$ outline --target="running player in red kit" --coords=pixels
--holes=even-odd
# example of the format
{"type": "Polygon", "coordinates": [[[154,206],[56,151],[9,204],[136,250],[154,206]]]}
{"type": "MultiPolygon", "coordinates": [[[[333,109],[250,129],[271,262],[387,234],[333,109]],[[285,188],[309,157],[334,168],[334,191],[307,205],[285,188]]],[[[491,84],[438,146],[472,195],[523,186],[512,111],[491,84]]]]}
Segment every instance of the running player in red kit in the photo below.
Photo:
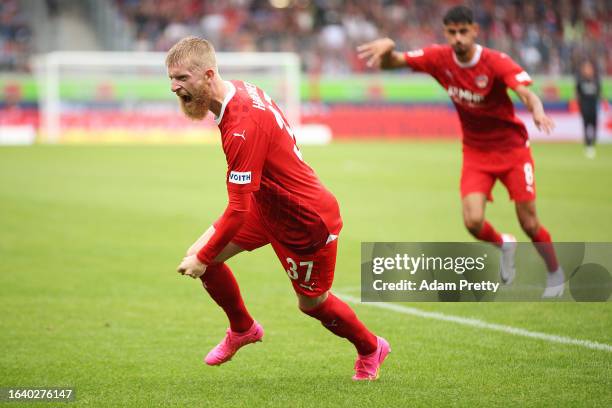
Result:
{"type": "Polygon", "coordinates": [[[485,218],[486,199],[492,200],[491,191],[497,178],[505,185],[515,205],[518,219],[523,230],[534,242],[548,269],[547,286],[542,297],[557,297],[563,295],[565,276],[558,263],[550,234],[540,223],[536,214],[534,165],[529,146],[528,134],[524,125],[516,116],[513,105],[507,93],[507,87],[514,91],[532,114],[534,123],[540,130],[550,133],[554,126],[552,120],[546,116],[540,99],[526,87],[532,82],[530,76],[507,55],[474,43],[478,33],[478,25],[474,23],[472,10],[463,6],[457,6],[450,9],[443,19],[445,35],[449,45],[434,45],[418,50],[403,53],[395,50],[395,43],[389,37],[358,46],[359,57],[367,60],[367,66],[385,69],[408,68],[430,74],[446,89],[458,113],[463,133],[463,162],[461,180],[461,191],[464,223],[469,232],[479,240],[490,242],[502,248],[501,280],[509,285],[515,277],[514,256],[517,240],[509,234],[499,234],[485,218]]]}
{"type": "Polygon", "coordinates": [[[380,365],[391,350],[386,340],[371,333],[359,320],[351,308],[330,291],[334,274],[338,238],[342,225],[338,204],[335,198],[322,184],[310,166],[305,163],[295,141],[293,133],[280,109],[264,91],[244,81],[223,81],[218,72],[214,48],[207,40],[189,36],[176,43],[168,53],[166,62],[172,90],[178,97],[183,112],[192,119],[201,120],[211,111],[221,132],[222,145],[227,161],[226,181],[229,200],[225,213],[191,246],[178,268],[180,274],[201,279],[205,289],[227,315],[230,325],[225,337],[204,359],[208,365],[224,364],[244,345],[260,341],[264,334],[262,326],[253,319],[245,307],[238,285],[226,261],[238,253],[271,244],[290,280],[297,295],[300,310],[320,321],[327,330],[354,343],[358,353],[353,380],[374,380],[378,378],[380,365]]]}

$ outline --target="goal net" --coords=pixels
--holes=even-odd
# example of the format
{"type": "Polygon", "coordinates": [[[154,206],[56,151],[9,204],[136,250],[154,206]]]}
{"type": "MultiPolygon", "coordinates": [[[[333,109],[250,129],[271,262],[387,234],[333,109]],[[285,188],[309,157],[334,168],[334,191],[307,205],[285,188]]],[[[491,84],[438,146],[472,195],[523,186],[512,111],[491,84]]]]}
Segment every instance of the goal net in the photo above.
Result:
{"type": "MultiPolygon", "coordinates": [[[[184,117],[180,110],[176,97],[170,90],[170,84],[165,65],[165,53],[113,52],[55,52],[38,57],[36,61],[36,74],[39,85],[40,128],[39,141],[53,143],[102,143],[106,142],[123,143],[156,143],[209,142],[218,140],[218,130],[210,113],[204,121],[192,121],[184,117]]],[[[292,126],[299,127],[300,115],[300,61],[298,55],[291,53],[216,53],[220,73],[224,79],[240,79],[254,84],[265,90],[283,110],[292,126]]]]}

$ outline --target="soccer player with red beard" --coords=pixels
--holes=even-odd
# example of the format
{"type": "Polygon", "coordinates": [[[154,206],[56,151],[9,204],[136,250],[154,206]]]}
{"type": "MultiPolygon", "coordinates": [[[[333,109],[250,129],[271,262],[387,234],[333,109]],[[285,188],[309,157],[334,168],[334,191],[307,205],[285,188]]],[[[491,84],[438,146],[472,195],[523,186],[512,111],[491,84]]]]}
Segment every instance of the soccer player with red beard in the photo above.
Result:
{"type": "Polygon", "coordinates": [[[322,184],[310,166],[306,164],[296,143],[293,133],[280,109],[264,91],[244,81],[223,81],[218,72],[214,48],[207,40],[189,36],[176,43],[168,53],[166,63],[172,91],[178,96],[183,112],[192,119],[202,120],[211,110],[220,129],[222,145],[227,161],[226,181],[229,200],[225,212],[190,248],[178,268],[179,273],[201,280],[205,289],[227,315],[230,325],[225,337],[204,359],[208,365],[224,364],[244,345],[260,341],[264,334],[262,326],[253,319],[245,307],[238,285],[226,261],[237,254],[271,244],[290,280],[297,295],[300,310],[319,321],[331,332],[350,341],[357,349],[354,380],[374,380],[378,378],[380,365],[391,350],[386,340],[371,333],[359,320],[351,308],[330,291],[334,275],[338,238],[342,225],[338,204],[335,198],[322,184]]]}
{"type": "Polygon", "coordinates": [[[463,6],[457,6],[450,9],[443,18],[444,30],[448,45],[432,45],[419,50],[404,52],[395,51],[395,42],[387,37],[358,46],[359,57],[367,60],[367,66],[385,69],[409,68],[430,74],[446,89],[458,113],[463,133],[463,162],[461,180],[461,191],[464,223],[469,232],[478,239],[490,242],[500,247],[502,251],[500,274],[503,282],[509,285],[515,277],[514,255],[516,248],[516,239],[508,234],[501,234],[484,218],[487,199],[492,200],[491,191],[497,178],[505,185],[515,205],[517,216],[523,230],[535,244],[548,269],[547,284],[542,297],[559,297],[563,294],[565,275],[558,262],[549,232],[541,224],[536,213],[534,167],[526,127],[515,114],[513,105],[507,93],[507,87],[514,91],[532,114],[534,122],[538,129],[550,133],[555,125],[545,113],[540,99],[526,87],[532,82],[530,76],[506,54],[481,46],[475,42],[478,32],[478,25],[474,23],[472,10],[463,6]]]}

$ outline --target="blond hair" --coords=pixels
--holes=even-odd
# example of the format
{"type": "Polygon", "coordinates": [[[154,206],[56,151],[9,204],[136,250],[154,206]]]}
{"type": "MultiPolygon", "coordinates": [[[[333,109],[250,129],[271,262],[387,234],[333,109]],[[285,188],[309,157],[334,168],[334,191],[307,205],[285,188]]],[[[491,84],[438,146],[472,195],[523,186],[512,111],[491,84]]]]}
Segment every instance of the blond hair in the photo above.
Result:
{"type": "Polygon", "coordinates": [[[166,66],[187,65],[189,69],[205,68],[203,69],[213,68],[217,70],[215,51],[213,45],[207,40],[193,36],[189,36],[182,39],[173,46],[168,52],[166,59],[166,66]]]}

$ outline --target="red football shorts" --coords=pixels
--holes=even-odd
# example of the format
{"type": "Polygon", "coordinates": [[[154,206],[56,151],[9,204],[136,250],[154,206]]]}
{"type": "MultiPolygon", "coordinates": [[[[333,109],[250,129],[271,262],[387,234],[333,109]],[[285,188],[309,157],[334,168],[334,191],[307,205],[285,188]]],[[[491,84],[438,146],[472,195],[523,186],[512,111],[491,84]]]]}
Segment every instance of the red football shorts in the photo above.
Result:
{"type": "Polygon", "coordinates": [[[533,159],[529,147],[524,147],[500,151],[485,151],[463,146],[463,162],[460,187],[462,197],[475,192],[484,193],[491,202],[493,198],[491,192],[497,179],[503,183],[508,191],[510,199],[518,202],[533,201],[536,197],[536,191],[533,159]]]}
{"type": "Polygon", "coordinates": [[[277,241],[266,231],[261,222],[259,212],[253,205],[241,230],[233,237],[232,242],[247,251],[251,251],[270,243],[274,250],[292,284],[295,291],[303,296],[314,297],[319,296],[331,288],[333,280],[337,253],[337,237],[312,254],[298,254],[277,241]]]}

